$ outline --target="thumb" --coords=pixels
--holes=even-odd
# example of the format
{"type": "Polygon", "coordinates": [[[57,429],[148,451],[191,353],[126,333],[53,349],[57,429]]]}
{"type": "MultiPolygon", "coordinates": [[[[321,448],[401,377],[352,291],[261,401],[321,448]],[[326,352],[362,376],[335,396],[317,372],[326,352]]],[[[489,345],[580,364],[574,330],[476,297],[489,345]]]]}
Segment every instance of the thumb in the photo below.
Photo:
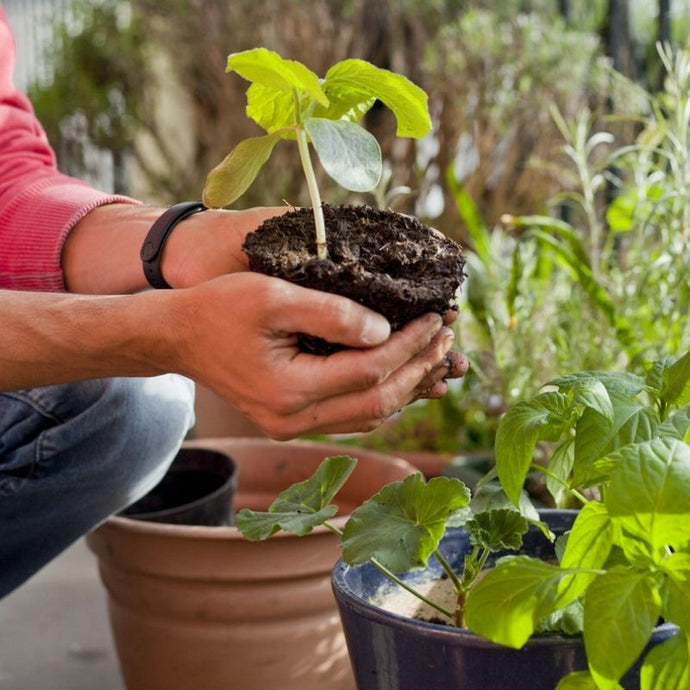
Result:
{"type": "Polygon", "coordinates": [[[386,318],[374,311],[348,298],[307,288],[288,284],[287,295],[290,305],[281,312],[281,327],[293,333],[300,332],[351,347],[359,348],[379,345],[389,338],[391,331],[390,325],[386,318]]]}

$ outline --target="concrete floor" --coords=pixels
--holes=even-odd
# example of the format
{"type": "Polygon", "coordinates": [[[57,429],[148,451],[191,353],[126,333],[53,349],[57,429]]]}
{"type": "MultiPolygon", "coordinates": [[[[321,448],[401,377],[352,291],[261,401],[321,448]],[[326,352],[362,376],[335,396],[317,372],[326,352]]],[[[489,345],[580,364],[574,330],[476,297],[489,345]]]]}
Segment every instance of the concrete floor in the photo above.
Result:
{"type": "Polygon", "coordinates": [[[82,539],[21,587],[0,601],[0,690],[124,690],[109,629],[105,592],[99,581],[95,559],[82,539]]]}

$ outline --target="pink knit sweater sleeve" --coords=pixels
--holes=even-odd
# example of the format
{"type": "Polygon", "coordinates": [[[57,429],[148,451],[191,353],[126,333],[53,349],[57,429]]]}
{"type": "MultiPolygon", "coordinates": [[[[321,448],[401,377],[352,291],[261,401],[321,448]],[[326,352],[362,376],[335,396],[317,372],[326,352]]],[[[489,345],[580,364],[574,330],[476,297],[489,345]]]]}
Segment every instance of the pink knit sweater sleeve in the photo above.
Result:
{"type": "Polygon", "coordinates": [[[65,287],[60,261],[62,246],[71,228],[89,211],[103,204],[117,202],[138,203],[128,198],[100,192],[82,181],[63,175],[57,170],[55,156],[27,98],[15,88],[13,81],[16,48],[9,24],[0,4],[0,288],[30,290],[63,291],[65,287]]]}

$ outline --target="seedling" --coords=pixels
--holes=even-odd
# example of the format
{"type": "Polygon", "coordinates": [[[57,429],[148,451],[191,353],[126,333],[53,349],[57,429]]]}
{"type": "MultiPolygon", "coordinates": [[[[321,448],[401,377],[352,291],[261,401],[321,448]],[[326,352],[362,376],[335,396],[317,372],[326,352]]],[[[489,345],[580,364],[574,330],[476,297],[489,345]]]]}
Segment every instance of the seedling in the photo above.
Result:
{"type": "Polygon", "coordinates": [[[370,191],[378,185],[382,174],[382,158],[380,146],[374,137],[358,124],[377,99],[392,110],[397,119],[397,136],[421,138],[431,130],[426,93],[405,77],[358,59],[346,59],[332,66],[322,80],[301,62],[286,59],[263,47],[229,55],[226,72],[235,72],[252,83],[247,91],[247,115],[266,131],[266,135],[249,138],[237,144],[222,162],[208,174],[202,199],[207,206],[218,208],[231,204],[249,188],[280,139],[296,140],[314,214],[317,254],[322,259],[328,256],[321,198],[309,150],[311,142],[325,171],[341,186],[356,193],[370,191]]]}
{"type": "Polygon", "coordinates": [[[689,687],[690,673],[690,352],[676,362],[667,359],[653,363],[646,376],[598,371],[582,372],[557,379],[534,398],[511,407],[500,422],[496,447],[498,485],[488,476],[473,499],[460,480],[440,476],[425,483],[419,473],[385,487],[353,512],[342,532],[330,522],[337,509],[330,503],[357,462],[345,455],[326,459],[313,478],[287,489],[264,514],[242,509],[237,517],[238,527],[248,539],[264,539],[282,529],[304,535],[322,523],[342,538],[342,560],[353,566],[368,561],[455,623],[497,643],[519,649],[535,632],[554,631],[583,635],[589,669],[565,676],[556,690],[617,690],[618,682],[643,651],[659,618],[677,624],[679,633],[651,650],[642,662],[642,689],[689,687]],[[477,578],[491,552],[518,549],[529,522],[537,524],[538,515],[526,499],[522,486],[530,469],[544,472],[555,497],[572,496],[583,504],[570,532],[556,542],[557,565],[523,555],[504,556],[481,578],[477,578]],[[397,574],[425,566],[433,554],[456,587],[457,605],[451,612],[415,592],[397,574]],[[465,558],[462,572],[454,572],[438,549],[447,527],[462,525],[468,531],[473,549],[465,558]],[[552,450],[548,464],[534,464],[535,448],[545,442],[552,450]],[[584,488],[597,495],[587,499],[584,488]]]}

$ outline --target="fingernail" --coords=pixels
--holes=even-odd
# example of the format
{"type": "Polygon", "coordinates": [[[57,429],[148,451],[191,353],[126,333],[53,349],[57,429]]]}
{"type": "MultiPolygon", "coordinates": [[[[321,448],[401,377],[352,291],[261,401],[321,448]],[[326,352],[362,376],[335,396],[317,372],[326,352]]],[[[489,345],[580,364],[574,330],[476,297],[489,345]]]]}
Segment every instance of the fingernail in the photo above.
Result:
{"type": "Polygon", "coordinates": [[[362,340],[364,344],[373,345],[377,345],[386,341],[390,335],[391,331],[389,322],[384,317],[373,315],[366,318],[362,332],[362,340]]]}

